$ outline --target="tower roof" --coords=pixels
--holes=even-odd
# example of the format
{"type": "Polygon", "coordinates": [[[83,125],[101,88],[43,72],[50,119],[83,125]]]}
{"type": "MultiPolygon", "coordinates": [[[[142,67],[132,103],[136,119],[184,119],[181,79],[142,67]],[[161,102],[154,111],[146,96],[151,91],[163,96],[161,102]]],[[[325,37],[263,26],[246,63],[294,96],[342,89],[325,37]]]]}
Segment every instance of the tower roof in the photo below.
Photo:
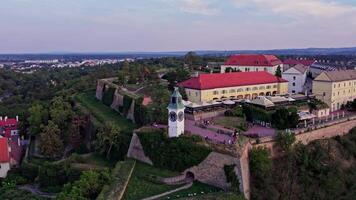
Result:
{"type": "Polygon", "coordinates": [[[173,94],[171,95],[171,99],[169,104],[168,107],[170,109],[184,109],[185,106],[184,105],[182,101],[182,97],[180,93],[179,94],[179,90],[177,86],[176,88],[175,86],[173,94]]]}

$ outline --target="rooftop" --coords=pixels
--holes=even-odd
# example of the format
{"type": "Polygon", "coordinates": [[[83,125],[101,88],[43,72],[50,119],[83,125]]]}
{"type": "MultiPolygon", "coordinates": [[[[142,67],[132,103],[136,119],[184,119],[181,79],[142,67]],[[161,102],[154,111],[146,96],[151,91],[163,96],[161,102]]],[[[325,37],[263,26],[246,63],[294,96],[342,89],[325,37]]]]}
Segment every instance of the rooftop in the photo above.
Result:
{"type": "Polygon", "coordinates": [[[258,72],[245,72],[225,73],[203,74],[199,74],[198,77],[194,77],[185,81],[178,83],[179,86],[186,88],[202,90],[205,89],[210,89],[230,87],[243,86],[274,83],[287,82],[287,81],[283,79],[273,75],[267,72],[262,71],[258,72]]]}
{"type": "Polygon", "coordinates": [[[8,139],[6,138],[0,138],[0,163],[6,163],[10,161],[10,157],[8,147],[9,147],[8,144],[8,139]]]}
{"type": "MultiPolygon", "coordinates": [[[[329,71],[323,72],[329,79],[329,80],[334,82],[343,81],[352,80],[356,80],[356,70],[341,70],[337,71],[329,71]]],[[[318,76],[317,78],[314,80],[318,80],[318,76]]]]}
{"type": "Polygon", "coordinates": [[[287,59],[283,61],[283,64],[291,65],[295,65],[300,64],[307,66],[311,66],[314,62],[315,64],[315,60],[311,60],[301,59],[302,60],[296,59],[287,59]]]}
{"type": "Polygon", "coordinates": [[[225,63],[225,65],[229,65],[248,66],[263,66],[270,67],[282,64],[282,61],[277,58],[276,56],[272,55],[252,54],[237,54],[239,55],[234,55],[230,56],[228,60],[225,63]]]}

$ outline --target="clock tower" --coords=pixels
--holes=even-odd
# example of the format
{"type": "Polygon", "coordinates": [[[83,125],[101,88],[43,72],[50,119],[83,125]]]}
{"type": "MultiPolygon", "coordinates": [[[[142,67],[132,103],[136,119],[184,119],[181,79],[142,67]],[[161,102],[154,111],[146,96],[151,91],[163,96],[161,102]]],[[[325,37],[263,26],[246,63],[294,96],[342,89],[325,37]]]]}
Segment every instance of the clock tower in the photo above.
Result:
{"type": "Polygon", "coordinates": [[[168,110],[168,128],[169,126],[168,133],[169,137],[178,137],[182,134],[184,133],[184,113],[185,107],[182,101],[182,97],[177,87],[175,87],[173,93],[171,97],[170,102],[167,108],[168,110]]]}

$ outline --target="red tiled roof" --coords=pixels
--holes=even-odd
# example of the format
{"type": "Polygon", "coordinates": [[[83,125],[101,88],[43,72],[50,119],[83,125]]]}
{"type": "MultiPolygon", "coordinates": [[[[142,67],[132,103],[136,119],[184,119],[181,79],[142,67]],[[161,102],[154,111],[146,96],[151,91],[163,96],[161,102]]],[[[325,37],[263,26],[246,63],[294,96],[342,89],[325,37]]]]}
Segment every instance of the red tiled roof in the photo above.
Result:
{"type": "Polygon", "coordinates": [[[271,83],[288,82],[283,79],[264,71],[259,72],[243,72],[227,73],[201,74],[197,77],[192,78],[188,80],[178,83],[178,85],[185,88],[196,89],[209,89],[229,87],[244,86],[251,85],[266,84],[271,83]]]}
{"type": "Polygon", "coordinates": [[[229,65],[246,66],[275,66],[283,63],[277,57],[273,55],[252,54],[237,54],[239,55],[234,55],[229,57],[229,58],[225,63],[225,65],[229,65]]]}
{"type": "Polygon", "coordinates": [[[291,59],[287,59],[283,61],[283,64],[291,65],[295,65],[300,64],[307,66],[311,66],[315,61],[316,60],[301,60],[291,59]]]}
{"type": "Polygon", "coordinates": [[[8,118],[7,120],[3,119],[4,120],[0,120],[0,128],[1,126],[12,125],[17,125],[17,120],[14,118],[8,118]]]}
{"type": "Polygon", "coordinates": [[[0,138],[0,163],[4,163],[5,161],[5,163],[10,161],[9,151],[8,150],[8,139],[6,138],[0,138]]]}

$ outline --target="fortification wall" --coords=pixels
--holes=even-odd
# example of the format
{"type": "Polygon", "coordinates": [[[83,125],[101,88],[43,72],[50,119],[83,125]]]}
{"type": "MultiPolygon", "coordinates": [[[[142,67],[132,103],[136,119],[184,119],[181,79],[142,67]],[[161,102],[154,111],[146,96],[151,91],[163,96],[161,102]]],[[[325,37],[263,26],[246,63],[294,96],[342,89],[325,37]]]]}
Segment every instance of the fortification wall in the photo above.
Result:
{"type": "Polygon", "coordinates": [[[145,155],[145,153],[141,143],[139,139],[139,138],[136,133],[134,133],[131,140],[127,155],[128,158],[133,158],[140,161],[144,163],[146,163],[150,165],[153,165],[153,163],[149,157],[145,155]]]}

